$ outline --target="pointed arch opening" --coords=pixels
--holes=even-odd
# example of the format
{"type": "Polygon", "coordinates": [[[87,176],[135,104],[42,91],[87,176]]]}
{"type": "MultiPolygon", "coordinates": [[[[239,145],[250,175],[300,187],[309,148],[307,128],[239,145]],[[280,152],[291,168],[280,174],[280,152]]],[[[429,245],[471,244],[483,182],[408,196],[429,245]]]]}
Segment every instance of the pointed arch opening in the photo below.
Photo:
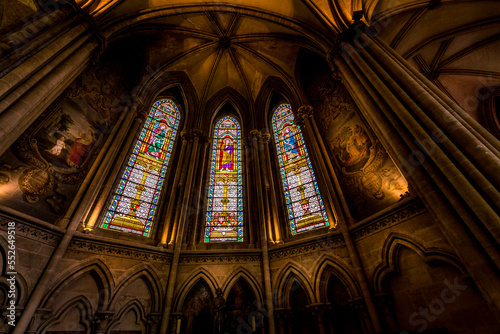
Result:
{"type": "Polygon", "coordinates": [[[231,116],[224,116],[216,122],[213,133],[212,155],[211,162],[208,195],[207,213],[206,217],[204,239],[205,242],[243,242],[243,214],[242,181],[241,134],[241,128],[237,119],[231,116]]]}
{"type": "Polygon", "coordinates": [[[292,235],[302,232],[329,225],[328,219],[305,143],[299,126],[294,123],[294,117],[291,107],[288,103],[281,103],[276,108],[272,117],[272,123],[283,189],[286,201],[290,229],[292,235]]]}
{"type": "Polygon", "coordinates": [[[169,98],[154,103],[133,150],[113,196],[101,227],[105,229],[109,229],[136,234],[146,237],[150,236],[154,218],[157,211],[158,203],[176,136],[180,119],[180,112],[175,102],[169,98]]]}

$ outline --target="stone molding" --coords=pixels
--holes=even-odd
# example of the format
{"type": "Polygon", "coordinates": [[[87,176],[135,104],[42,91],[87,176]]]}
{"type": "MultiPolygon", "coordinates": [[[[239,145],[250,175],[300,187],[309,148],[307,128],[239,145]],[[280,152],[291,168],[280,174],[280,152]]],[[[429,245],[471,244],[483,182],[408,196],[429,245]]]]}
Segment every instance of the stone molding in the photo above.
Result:
{"type": "Polygon", "coordinates": [[[88,241],[90,240],[73,239],[68,247],[68,251],[77,251],[91,253],[95,254],[130,258],[143,261],[149,261],[170,264],[172,259],[172,255],[161,252],[156,252],[145,249],[132,249],[125,246],[115,245],[107,245],[100,242],[88,241]]]}
{"type": "Polygon", "coordinates": [[[24,237],[54,247],[56,247],[61,237],[55,233],[48,232],[41,227],[37,227],[26,224],[14,219],[10,219],[5,217],[0,217],[0,230],[7,231],[9,222],[16,222],[16,235],[24,237]]]}
{"type": "Polygon", "coordinates": [[[327,237],[322,237],[318,236],[315,240],[305,245],[303,244],[292,247],[285,249],[280,249],[269,251],[269,258],[271,261],[274,260],[284,259],[300,255],[314,252],[318,252],[322,250],[330,250],[341,247],[345,247],[345,243],[342,235],[332,235],[327,237]]]}
{"type": "Polygon", "coordinates": [[[218,264],[223,263],[241,263],[256,262],[260,262],[262,259],[261,255],[245,255],[230,254],[226,255],[212,255],[214,256],[206,255],[195,255],[181,256],[179,263],[182,264],[209,264],[214,263],[218,264]]]}
{"type": "Polygon", "coordinates": [[[387,216],[377,219],[361,227],[354,229],[351,233],[353,241],[357,241],[383,230],[396,225],[411,218],[415,217],[428,211],[427,210],[421,200],[408,206],[391,213],[387,216]]]}
{"type": "MultiPolygon", "coordinates": [[[[105,244],[101,241],[87,240],[77,237],[71,241],[68,250],[90,253],[108,256],[113,256],[170,264],[173,256],[160,251],[156,252],[149,249],[132,248],[124,245],[115,245],[105,244]]],[[[361,240],[371,235],[396,225],[426,212],[426,208],[420,200],[380,218],[356,228],[351,231],[353,241],[361,240]]],[[[342,235],[334,235],[324,237],[318,237],[314,240],[291,246],[286,246],[270,250],[269,255],[270,260],[278,260],[315,252],[330,250],[346,246],[342,235]]],[[[51,246],[55,248],[61,237],[57,232],[48,231],[44,228],[4,217],[0,217],[0,230],[6,231],[8,222],[16,221],[16,231],[17,235],[51,246]]],[[[247,254],[229,254],[225,255],[215,254],[187,254],[181,255],[180,264],[242,263],[258,262],[262,259],[261,255],[247,254]]]]}

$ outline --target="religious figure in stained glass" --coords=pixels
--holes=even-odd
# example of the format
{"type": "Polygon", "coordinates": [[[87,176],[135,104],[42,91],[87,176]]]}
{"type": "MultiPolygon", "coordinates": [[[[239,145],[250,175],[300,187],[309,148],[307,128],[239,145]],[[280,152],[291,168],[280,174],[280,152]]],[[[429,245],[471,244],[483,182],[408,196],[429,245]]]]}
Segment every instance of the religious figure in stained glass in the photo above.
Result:
{"type": "Polygon", "coordinates": [[[233,140],[229,137],[227,137],[222,140],[220,154],[220,170],[232,170],[233,168],[234,149],[233,140]]]}
{"type": "Polygon", "coordinates": [[[282,104],[276,109],[272,120],[282,179],[287,205],[290,225],[292,234],[330,225],[327,216],[303,138],[299,127],[294,124],[294,117],[291,109],[288,104],[282,104]]]}
{"type": "Polygon", "coordinates": [[[159,158],[163,151],[162,149],[165,141],[168,135],[167,129],[167,125],[162,122],[158,122],[153,126],[155,127],[152,132],[148,141],[148,145],[146,151],[151,157],[159,158]]]}
{"type": "Polygon", "coordinates": [[[285,154],[285,160],[288,162],[301,155],[300,154],[299,139],[297,138],[298,134],[297,135],[291,126],[286,126],[283,130],[284,135],[283,136],[283,142],[285,154]]]}
{"type": "Polygon", "coordinates": [[[242,200],[241,151],[240,128],[239,124],[233,117],[227,116],[217,122],[214,131],[212,159],[210,176],[209,193],[205,233],[205,242],[243,241],[242,200]]]}
{"type": "Polygon", "coordinates": [[[155,103],[152,108],[126,167],[103,222],[102,228],[122,231],[146,236],[150,235],[152,222],[156,211],[158,202],[170,156],[175,139],[180,117],[178,109],[173,100],[163,100],[155,103]]]}

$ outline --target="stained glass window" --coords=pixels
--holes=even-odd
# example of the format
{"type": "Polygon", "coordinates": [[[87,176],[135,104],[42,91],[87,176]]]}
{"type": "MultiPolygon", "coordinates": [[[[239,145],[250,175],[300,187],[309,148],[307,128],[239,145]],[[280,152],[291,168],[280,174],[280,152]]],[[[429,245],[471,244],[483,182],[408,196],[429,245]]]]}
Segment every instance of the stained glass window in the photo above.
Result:
{"type": "Polygon", "coordinates": [[[280,104],[276,110],[273,116],[272,122],[280,167],[280,171],[285,195],[290,226],[293,235],[305,231],[320,227],[329,225],[327,216],[308,154],[300,128],[294,124],[294,117],[290,105],[286,104],[280,104]]]}
{"type": "Polygon", "coordinates": [[[227,116],[219,120],[216,125],[214,131],[209,187],[208,203],[206,220],[205,235],[204,242],[222,242],[233,241],[238,242],[243,241],[242,186],[240,125],[234,118],[227,116]]]}
{"type": "Polygon", "coordinates": [[[168,163],[176,136],[180,115],[177,107],[172,100],[160,100],[153,105],[142,131],[129,159],[103,222],[102,228],[122,231],[146,236],[150,235],[152,223],[157,207],[168,163]]]}

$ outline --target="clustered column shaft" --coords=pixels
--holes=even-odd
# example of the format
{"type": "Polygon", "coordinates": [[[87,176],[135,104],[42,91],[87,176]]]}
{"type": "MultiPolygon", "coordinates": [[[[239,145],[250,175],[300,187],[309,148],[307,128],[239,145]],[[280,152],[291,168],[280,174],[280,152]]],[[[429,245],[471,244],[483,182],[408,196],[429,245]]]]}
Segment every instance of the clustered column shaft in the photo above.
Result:
{"type": "Polygon", "coordinates": [[[500,210],[500,195],[498,191],[500,174],[499,143],[455,104],[379,39],[371,35],[359,29],[354,41],[343,41],[334,60],[348,88],[358,104],[364,117],[394,158],[407,179],[427,206],[458,255],[482,292],[496,316],[500,318],[500,279],[498,272],[500,265],[500,218],[497,214],[500,210]]]}

